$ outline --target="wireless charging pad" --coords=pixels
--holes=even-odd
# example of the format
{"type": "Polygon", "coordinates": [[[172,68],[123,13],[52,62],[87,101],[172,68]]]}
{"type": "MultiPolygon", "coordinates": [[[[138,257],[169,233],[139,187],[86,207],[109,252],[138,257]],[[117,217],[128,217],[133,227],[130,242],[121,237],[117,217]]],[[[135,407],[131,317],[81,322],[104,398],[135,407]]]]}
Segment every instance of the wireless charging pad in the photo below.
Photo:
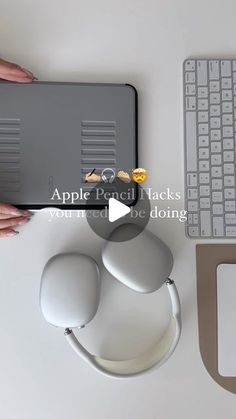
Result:
{"type": "MultiPolygon", "coordinates": [[[[94,188],[94,184],[86,182],[85,175],[93,171],[99,176],[106,167],[116,171],[121,170],[129,172],[137,166],[137,92],[132,86],[123,84],[91,84],[47,82],[34,82],[30,84],[21,84],[6,82],[0,82],[0,202],[8,202],[22,208],[38,209],[50,206],[65,209],[81,209],[88,208],[85,193],[94,188]],[[77,192],[76,201],[72,203],[70,193],[77,192]],[[69,194],[62,196],[63,191],[69,194]]],[[[90,207],[96,208],[93,202],[90,207]]]]}

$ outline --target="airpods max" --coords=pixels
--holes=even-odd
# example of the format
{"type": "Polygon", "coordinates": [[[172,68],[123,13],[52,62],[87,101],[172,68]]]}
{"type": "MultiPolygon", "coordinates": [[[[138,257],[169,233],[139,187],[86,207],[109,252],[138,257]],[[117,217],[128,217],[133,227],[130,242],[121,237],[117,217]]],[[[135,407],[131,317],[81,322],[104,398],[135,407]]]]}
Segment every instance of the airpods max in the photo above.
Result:
{"type": "Polygon", "coordinates": [[[98,265],[90,256],[77,253],[64,253],[53,256],[47,263],[42,274],[40,294],[40,303],[42,314],[49,323],[55,326],[64,328],[64,333],[67,341],[74,350],[81,358],[98,371],[111,377],[123,378],[141,374],[164,363],[171,355],[175,349],[181,333],[181,318],[179,297],[174,281],[169,278],[173,264],[173,257],[168,247],[152,233],[146,230],[142,231],[132,239],[125,241],[118,240],[129,231],[140,229],[136,224],[123,224],[114,230],[102,251],[102,258],[105,268],[119,281],[136,292],[143,293],[151,293],[156,291],[165,284],[169,292],[172,305],[172,314],[170,323],[163,337],[145,353],[138,357],[122,361],[104,359],[90,353],[81,345],[73,332],[73,328],[80,328],[88,324],[95,315],[99,305],[101,280],[98,265]]]}

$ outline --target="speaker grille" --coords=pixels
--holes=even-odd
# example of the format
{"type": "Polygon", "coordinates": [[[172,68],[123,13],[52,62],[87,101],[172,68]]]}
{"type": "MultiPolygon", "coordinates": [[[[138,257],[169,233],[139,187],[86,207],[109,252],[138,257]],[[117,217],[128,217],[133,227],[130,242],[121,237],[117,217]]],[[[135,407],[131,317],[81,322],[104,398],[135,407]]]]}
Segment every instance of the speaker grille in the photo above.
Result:
{"type": "Polygon", "coordinates": [[[20,188],[20,119],[14,118],[0,118],[0,199],[3,192],[19,192],[20,188]]]}
{"type": "Polygon", "coordinates": [[[84,185],[84,191],[89,190],[95,186],[85,182],[85,175],[95,169],[96,169],[95,174],[101,174],[102,170],[107,167],[116,169],[116,121],[103,121],[85,120],[81,122],[81,136],[82,140],[81,153],[81,180],[84,185]]]}

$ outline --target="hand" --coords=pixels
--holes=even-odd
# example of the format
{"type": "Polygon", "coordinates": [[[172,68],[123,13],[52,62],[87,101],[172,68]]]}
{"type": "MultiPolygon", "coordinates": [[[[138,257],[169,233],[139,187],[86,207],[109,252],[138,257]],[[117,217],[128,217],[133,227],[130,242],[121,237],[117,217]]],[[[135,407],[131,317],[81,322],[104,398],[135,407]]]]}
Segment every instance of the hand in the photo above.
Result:
{"type": "Polygon", "coordinates": [[[0,202],[0,238],[5,237],[13,236],[19,233],[19,232],[14,229],[16,227],[27,223],[32,215],[33,215],[30,211],[26,210],[21,210],[9,204],[1,204],[0,202]]]}
{"type": "MultiPolygon", "coordinates": [[[[11,205],[7,204],[0,204],[0,237],[6,237],[13,236],[20,233],[14,229],[14,227],[22,225],[28,222],[32,215],[33,214],[26,210],[20,210],[11,205]]],[[[22,83],[28,83],[32,82],[35,77],[31,72],[23,68],[16,64],[0,59],[0,79],[22,83]]]]}
{"type": "Polygon", "coordinates": [[[0,59],[0,79],[8,80],[9,81],[13,81],[21,83],[28,83],[32,82],[35,78],[33,74],[29,71],[25,69],[20,67],[19,65],[0,59]]]}

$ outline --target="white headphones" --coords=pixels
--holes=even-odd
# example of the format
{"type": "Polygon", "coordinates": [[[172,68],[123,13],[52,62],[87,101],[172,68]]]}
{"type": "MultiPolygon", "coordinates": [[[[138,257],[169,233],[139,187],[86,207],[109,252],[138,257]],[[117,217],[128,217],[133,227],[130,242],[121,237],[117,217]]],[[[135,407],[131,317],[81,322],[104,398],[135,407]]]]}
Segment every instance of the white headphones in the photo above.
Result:
{"type": "Polygon", "coordinates": [[[42,314],[49,323],[55,326],[64,328],[67,341],[78,355],[99,372],[112,377],[124,378],[143,373],[155,366],[159,366],[167,360],[173,352],[179,340],[181,329],[180,303],[178,294],[175,284],[169,277],[173,264],[173,257],[168,247],[159,239],[148,231],[143,231],[132,239],[122,242],[118,240],[124,233],[133,232],[140,228],[133,224],[124,224],[115,229],[111,235],[110,240],[106,242],[102,252],[102,260],[107,270],[122,283],[137,292],[144,293],[150,293],[155,291],[165,284],[169,293],[172,305],[172,316],[168,327],[162,339],[145,353],[137,358],[121,361],[115,361],[101,358],[88,352],[79,342],[72,329],[82,327],[89,323],[95,315],[99,304],[100,288],[100,276],[97,264],[90,256],[76,253],[65,253],[56,255],[47,262],[42,275],[40,294],[40,303],[42,314]]]}
{"type": "Polygon", "coordinates": [[[103,170],[101,174],[101,178],[103,182],[108,183],[112,183],[114,181],[115,177],[115,171],[111,168],[107,168],[103,169],[103,170]]]}

